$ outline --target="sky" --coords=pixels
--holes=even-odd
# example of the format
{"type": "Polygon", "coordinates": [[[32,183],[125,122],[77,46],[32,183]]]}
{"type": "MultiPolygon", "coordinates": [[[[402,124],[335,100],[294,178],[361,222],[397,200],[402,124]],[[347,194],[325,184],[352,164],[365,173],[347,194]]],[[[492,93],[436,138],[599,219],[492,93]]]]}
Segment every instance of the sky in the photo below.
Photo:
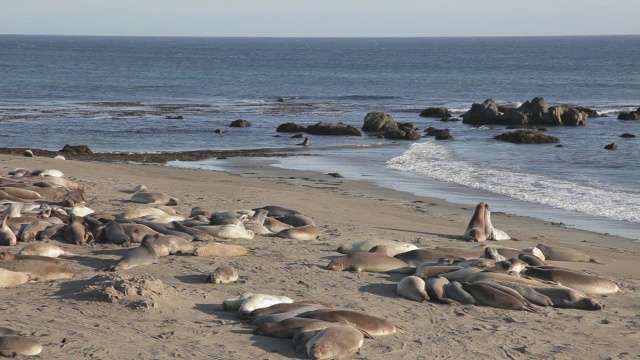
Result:
{"type": "Polygon", "coordinates": [[[245,0],[227,1],[203,0],[0,0],[0,34],[86,35],[177,36],[208,36],[283,37],[428,37],[451,36],[536,36],[559,35],[615,35],[640,34],[640,0],[534,0],[449,0],[441,1],[422,0],[245,0]]]}

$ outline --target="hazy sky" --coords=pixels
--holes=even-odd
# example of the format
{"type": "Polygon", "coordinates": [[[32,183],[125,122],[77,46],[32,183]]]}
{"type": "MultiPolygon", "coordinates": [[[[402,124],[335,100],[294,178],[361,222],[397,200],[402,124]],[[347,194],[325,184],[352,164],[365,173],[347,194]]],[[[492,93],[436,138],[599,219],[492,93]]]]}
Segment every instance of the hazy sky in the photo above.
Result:
{"type": "Polygon", "coordinates": [[[416,0],[326,0],[307,1],[301,0],[246,0],[226,1],[202,0],[0,0],[0,34],[136,35],[151,36],[271,36],[305,37],[310,36],[371,36],[375,37],[400,36],[476,36],[640,34],[640,0],[491,0],[487,1],[469,0],[424,1],[416,0]]]}

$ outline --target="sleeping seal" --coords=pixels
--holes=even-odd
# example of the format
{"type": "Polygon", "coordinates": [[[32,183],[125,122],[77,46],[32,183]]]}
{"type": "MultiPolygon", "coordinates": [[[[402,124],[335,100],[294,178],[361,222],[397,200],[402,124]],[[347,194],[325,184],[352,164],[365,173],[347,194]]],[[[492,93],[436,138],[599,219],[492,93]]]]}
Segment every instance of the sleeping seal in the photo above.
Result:
{"type": "Polygon", "coordinates": [[[597,260],[592,258],[587,254],[574,249],[558,246],[551,246],[540,243],[542,244],[535,245],[544,255],[547,260],[563,261],[580,262],[591,262],[601,264],[603,264],[597,260]]]}
{"type": "Polygon", "coordinates": [[[47,243],[34,243],[27,245],[18,252],[18,255],[35,255],[56,258],[60,256],[73,256],[77,254],[72,253],[68,252],[57,246],[53,244],[47,243]]]}
{"type": "Polygon", "coordinates": [[[390,251],[396,254],[388,256],[392,256],[409,251],[418,249],[417,245],[397,241],[389,240],[385,240],[371,239],[349,244],[344,244],[338,247],[337,251],[343,254],[351,254],[357,252],[368,252],[375,247],[381,245],[387,246],[390,251]]]}
{"type": "Polygon", "coordinates": [[[555,268],[543,269],[530,267],[523,271],[525,275],[543,280],[556,282],[560,285],[567,287],[589,294],[611,294],[620,292],[619,286],[612,281],[604,278],[587,274],[582,272],[565,269],[555,268]]]}
{"type": "Polygon", "coordinates": [[[390,335],[399,332],[403,333],[405,330],[392,324],[392,323],[387,320],[377,317],[354,311],[344,310],[322,309],[300,314],[298,317],[314,319],[332,322],[346,321],[352,324],[359,329],[374,337],[379,336],[390,335]]]}
{"type": "Polygon", "coordinates": [[[125,253],[119,261],[115,264],[105,270],[112,272],[131,269],[137,266],[153,264],[157,263],[158,257],[154,249],[155,235],[146,235],[140,246],[125,253]]]}
{"type": "Polygon", "coordinates": [[[351,326],[336,326],[323,329],[306,343],[306,347],[307,355],[312,359],[329,359],[352,355],[356,353],[364,343],[364,336],[361,331],[351,326]]]}
{"type": "Polygon", "coordinates": [[[23,355],[32,356],[40,354],[42,350],[42,344],[40,341],[22,336],[0,336],[0,356],[11,357],[18,355],[23,355]]]}
{"type": "Polygon", "coordinates": [[[332,260],[327,267],[330,270],[340,271],[349,270],[357,272],[379,272],[412,273],[415,271],[408,264],[401,260],[389,256],[371,253],[358,252],[332,260]]]}
{"type": "Polygon", "coordinates": [[[429,295],[425,292],[425,282],[422,278],[415,276],[407,276],[398,283],[396,291],[398,295],[414,301],[421,302],[430,300],[429,295]]]}
{"type": "Polygon", "coordinates": [[[278,237],[304,241],[307,240],[314,240],[319,238],[320,234],[319,230],[316,226],[312,225],[307,225],[305,226],[292,228],[283,230],[277,233],[278,237]]]}
{"type": "Polygon", "coordinates": [[[172,206],[179,205],[180,201],[178,198],[169,195],[164,193],[139,192],[132,195],[130,201],[136,203],[148,204],[161,205],[168,205],[172,206]]]}

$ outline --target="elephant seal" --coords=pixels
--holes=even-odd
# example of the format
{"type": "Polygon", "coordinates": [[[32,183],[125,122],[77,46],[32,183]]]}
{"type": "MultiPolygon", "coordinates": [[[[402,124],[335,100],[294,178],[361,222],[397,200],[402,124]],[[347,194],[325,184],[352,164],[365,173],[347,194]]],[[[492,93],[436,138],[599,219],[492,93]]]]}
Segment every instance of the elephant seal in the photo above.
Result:
{"type": "Polygon", "coordinates": [[[8,216],[5,216],[2,221],[2,223],[0,229],[0,245],[5,246],[13,246],[17,244],[17,238],[13,231],[7,226],[7,222],[8,216]]]}
{"type": "Polygon", "coordinates": [[[485,211],[484,215],[485,217],[485,233],[488,240],[501,241],[510,240],[511,238],[507,233],[501,230],[494,227],[491,221],[491,212],[489,208],[488,204],[485,204],[485,211]]]}
{"type": "Polygon", "coordinates": [[[69,225],[65,229],[63,235],[64,238],[67,242],[78,245],[84,245],[89,243],[93,241],[93,234],[85,228],[83,218],[71,213],[69,225]]]}
{"type": "Polygon", "coordinates": [[[35,173],[34,172],[34,176],[47,177],[64,177],[64,175],[61,171],[54,169],[42,169],[44,170],[40,170],[35,173]]]}
{"type": "MultiPolygon", "coordinates": [[[[542,287],[548,287],[549,285],[542,282],[536,279],[526,278],[512,275],[502,272],[486,271],[486,270],[469,275],[466,279],[467,282],[477,282],[487,280],[494,280],[510,282],[535,287],[533,286],[542,287]]],[[[446,276],[447,274],[442,275],[446,276]]]]}
{"type": "Polygon", "coordinates": [[[0,327],[0,336],[18,336],[21,334],[16,331],[12,329],[4,327],[0,327]]]}
{"type": "Polygon", "coordinates": [[[442,303],[449,304],[452,302],[445,297],[444,286],[448,284],[449,280],[444,277],[436,276],[428,277],[425,281],[425,289],[431,300],[436,301],[442,303]]]}
{"type": "Polygon", "coordinates": [[[296,214],[300,214],[298,211],[278,206],[277,206],[269,205],[271,206],[266,206],[258,208],[252,210],[257,211],[261,209],[268,210],[269,214],[269,216],[274,217],[280,217],[292,215],[296,214]]]}
{"type": "Polygon", "coordinates": [[[128,212],[123,213],[118,216],[125,219],[129,219],[142,218],[150,215],[165,216],[170,215],[161,209],[148,207],[146,208],[142,208],[126,211],[128,212]]]}
{"type": "Polygon", "coordinates": [[[333,322],[346,321],[352,324],[359,329],[374,337],[377,336],[391,335],[397,332],[404,333],[405,330],[392,324],[392,323],[387,320],[377,317],[354,311],[344,310],[321,309],[301,314],[300,313],[299,317],[333,322]]]}
{"type": "Polygon", "coordinates": [[[356,353],[364,343],[364,336],[361,331],[351,326],[335,326],[322,330],[306,343],[306,351],[308,356],[312,359],[329,359],[352,355],[356,353]]]}
{"type": "Polygon", "coordinates": [[[277,233],[278,237],[304,241],[319,239],[320,235],[319,229],[313,225],[307,225],[305,226],[292,228],[283,230],[277,233]]]}
{"type": "Polygon", "coordinates": [[[27,245],[20,250],[17,255],[32,255],[43,256],[47,257],[56,258],[60,256],[75,256],[76,254],[68,252],[57,246],[53,244],[47,243],[33,243],[28,245],[27,245]]]}
{"type": "Polygon", "coordinates": [[[19,285],[27,283],[31,281],[31,275],[23,272],[16,272],[0,268],[0,288],[5,288],[19,285]]]}
{"type": "Polygon", "coordinates": [[[249,317],[249,315],[253,310],[270,306],[275,304],[282,303],[293,303],[293,300],[288,297],[284,296],[277,296],[265,294],[253,294],[245,299],[238,310],[238,314],[240,318],[245,319],[249,317]]]}
{"type": "Polygon", "coordinates": [[[202,215],[208,218],[211,217],[211,210],[200,206],[197,206],[192,208],[189,216],[192,218],[197,216],[202,215]]]}
{"type": "Polygon", "coordinates": [[[244,214],[239,217],[231,216],[227,214],[221,215],[214,214],[210,217],[208,225],[215,225],[219,226],[224,225],[235,225],[244,229],[244,224],[243,220],[249,217],[244,214]]]}
{"type": "Polygon", "coordinates": [[[540,266],[545,265],[545,262],[537,256],[524,254],[520,254],[518,257],[519,260],[523,261],[529,265],[530,266],[540,266]]]}
{"type": "Polygon", "coordinates": [[[106,225],[104,231],[104,235],[107,241],[111,242],[111,243],[125,247],[129,247],[131,243],[131,239],[126,233],[123,227],[119,222],[115,221],[109,221],[106,225]]]}
{"type": "Polygon", "coordinates": [[[197,226],[193,228],[204,231],[208,233],[209,235],[225,239],[245,239],[250,240],[255,237],[255,233],[250,230],[246,230],[242,227],[235,225],[210,225],[206,226],[197,226]]]}
{"type": "Polygon", "coordinates": [[[158,257],[161,257],[171,255],[178,253],[193,253],[195,249],[195,246],[192,242],[176,236],[170,235],[161,235],[157,236],[154,236],[155,238],[153,247],[158,257]]]}
{"type": "Polygon", "coordinates": [[[341,271],[348,270],[358,272],[372,272],[405,273],[413,273],[414,271],[408,264],[401,260],[384,255],[369,253],[358,252],[332,260],[327,267],[330,270],[341,271]]]}
{"type": "Polygon", "coordinates": [[[139,192],[132,195],[130,199],[131,202],[144,204],[165,205],[175,206],[180,204],[180,200],[178,198],[162,193],[143,192],[139,192]]]}
{"type": "Polygon", "coordinates": [[[62,265],[58,265],[36,260],[8,260],[6,261],[0,261],[0,268],[2,268],[10,271],[26,273],[31,275],[32,280],[41,282],[64,279],[72,279],[75,275],[75,271],[72,269],[62,265]]]}
{"type": "Polygon", "coordinates": [[[264,222],[263,226],[273,233],[277,233],[284,230],[292,228],[292,226],[284,223],[273,218],[269,217],[267,217],[264,222]]]}
{"type": "Polygon", "coordinates": [[[255,334],[278,338],[285,338],[292,339],[298,330],[311,325],[317,325],[329,327],[334,323],[320,320],[296,317],[292,317],[281,321],[261,324],[254,330],[255,334]]]}
{"type": "Polygon", "coordinates": [[[535,291],[532,287],[524,285],[511,282],[495,280],[487,280],[486,282],[494,283],[503,286],[510,288],[518,292],[520,295],[533,304],[545,307],[548,306],[553,306],[553,303],[550,298],[546,296],[539,292],[535,291]]]}
{"type": "Polygon", "coordinates": [[[27,200],[38,200],[42,199],[42,195],[37,192],[31,190],[15,187],[3,187],[2,190],[9,195],[20,199],[27,200]]]}
{"type": "MultiPolygon", "coordinates": [[[[386,246],[397,254],[403,253],[409,251],[419,249],[416,245],[407,243],[390,240],[385,240],[371,239],[349,244],[344,244],[338,247],[337,251],[343,254],[351,254],[357,252],[369,252],[373,248],[378,245],[382,245],[386,246]]],[[[396,256],[394,255],[388,255],[391,256],[396,256]]]]}
{"type": "Polygon", "coordinates": [[[456,281],[460,282],[464,282],[472,275],[483,271],[484,270],[474,267],[464,268],[460,270],[439,274],[439,276],[447,278],[451,282],[456,281]]]}
{"type": "Polygon", "coordinates": [[[274,322],[278,322],[286,319],[294,317],[302,313],[324,308],[324,307],[320,305],[310,304],[306,304],[305,306],[296,308],[281,312],[265,315],[258,317],[253,318],[251,321],[252,324],[257,326],[266,323],[274,322]]]}
{"type": "Polygon", "coordinates": [[[127,223],[120,223],[125,235],[129,238],[130,243],[141,243],[143,239],[146,235],[155,235],[160,233],[152,229],[145,225],[134,223],[129,224],[127,223]]]}
{"type": "Polygon", "coordinates": [[[42,344],[40,341],[22,336],[0,336],[0,356],[11,357],[18,355],[23,355],[32,356],[40,354],[42,350],[42,344]]]}
{"type": "Polygon", "coordinates": [[[528,247],[528,248],[521,249],[523,253],[529,254],[538,258],[543,261],[546,261],[546,258],[544,254],[541,250],[536,247],[528,247]]]}
{"type": "Polygon", "coordinates": [[[4,261],[11,260],[33,260],[42,261],[54,264],[60,264],[63,262],[59,259],[45,256],[33,255],[18,255],[7,252],[0,252],[0,260],[4,261]]]}
{"type": "Polygon", "coordinates": [[[173,229],[177,231],[182,232],[200,240],[214,242],[218,240],[218,239],[204,231],[189,227],[185,226],[179,222],[174,221],[172,224],[173,229]]]}
{"type": "Polygon", "coordinates": [[[463,258],[468,260],[480,257],[483,253],[483,250],[478,248],[470,249],[461,248],[453,247],[436,247],[435,250],[449,254],[459,258],[463,258]]]}
{"type": "Polygon", "coordinates": [[[415,276],[422,278],[426,278],[432,276],[439,275],[459,270],[463,269],[463,267],[457,266],[449,266],[445,265],[443,266],[428,266],[416,271],[415,276]]]}
{"type": "Polygon", "coordinates": [[[22,202],[16,202],[9,204],[9,205],[0,215],[2,215],[10,217],[19,217],[21,216],[21,212],[24,207],[25,204],[22,202]]]}
{"type": "Polygon", "coordinates": [[[215,269],[213,273],[210,274],[206,277],[205,282],[210,282],[216,284],[222,284],[234,282],[238,281],[239,275],[236,269],[231,266],[223,265],[215,269]]]}
{"type": "Polygon", "coordinates": [[[504,261],[508,259],[504,256],[499,254],[496,248],[492,247],[486,247],[484,253],[484,257],[490,259],[495,260],[496,262],[500,261],[504,261]]]}
{"type": "Polygon", "coordinates": [[[113,272],[117,271],[126,270],[142,265],[148,265],[157,263],[158,257],[154,249],[155,235],[146,235],[140,246],[125,253],[116,263],[105,270],[113,272]]]}
{"type": "MultiPolygon", "coordinates": [[[[492,307],[513,310],[521,310],[534,311],[532,307],[520,296],[516,296],[511,292],[506,292],[499,288],[486,283],[463,283],[463,288],[466,292],[473,296],[477,304],[481,304],[492,307]]],[[[514,290],[513,292],[517,294],[514,290]]]]}
{"type": "Polygon", "coordinates": [[[600,310],[604,308],[604,304],[586,296],[584,293],[570,288],[560,287],[540,288],[536,287],[533,290],[549,298],[552,303],[552,306],[560,308],[569,308],[585,310],[600,310]]]}
{"type": "Polygon", "coordinates": [[[457,302],[463,304],[475,304],[475,299],[470,294],[465,291],[460,283],[456,281],[454,281],[444,285],[444,293],[445,297],[449,299],[457,302]]]}
{"type": "Polygon", "coordinates": [[[427,262],[436,262],[443,258],[451,258],[455,260],[465,260],[446,253],[435,250],[425,249],[417,249],[395,255],[394,257],[405,262],[411,266],[416,267],[422,263],[427,262]]]}
{"type": "Polygon", "coordinates": [[[587,274],[582,272],[556,268],[550,269],[542,269],[534,267],[529,267],[524,271],[524,275],[543,280],[556,282],[560,285],[567,287],[589,294],[613,294],[621,291],[618,285],[612,281],[604,278],[587,274]]]}
{"type": "Polygon", "coordinates": [[[421,277],[413,276],[414,275],[406,277],[399,282],[396,289],[397,294],[410,300],[421,302],[430,300],[429,295],[425,292],[425,281],[421,277]]]}
{"type": "Polygon", "coordinates": [[[574,249],[558,246],[551,246],[540,243],[542,244],[535,245],[544,255],[546,259],[551,260],[560,261],[583,262],[591,262],[599,264],[603,264],[597,260],[592,258],[587,254],[574,249]]]}
{"type": "Polygon", "coordinates": [[[301,143],[295,145],[301,146],[305,146],[306,147],[310,145],[310,140],[309,136],[305,136],[304,141],[301,143]]]}
{"type": "Polygon", "coordinates": [[[453,266],[460,266],[464,268],[472,267],[480,269],[486,269],[495,267],[496,261],[492,259],[482,258],[476,258],[478,259],[464,260],[453,260],[452,263],[453,266]]]}
{"type": "Polygon", "coordinates": [[[292,214],[294,215],[290,215],[281,217],[277,217],[276,219],[286,224],[290,225],[294,227],[312,226],[316,226],[315,225],[314,221],[310,218],[304,215],[300,214],[292,214]]]}
{"type": "Polygon", "coordinates": [[[219,256],[227,257],[230,256],[239,256],[247,254],[249,250],[242,246],[238,245],[231,245],[227,244],[215,243],[198,248],[194,251],[194,255],[202,257],[219,256]]]}
{"type": "Polygon", "coordinates": [[[485,214],[486,208],[484,202],[480,202],[476,207],[473,215],[470,221],[464,234],[463,235],[463,239],[474,242],[483,242],[487,240],[486,227],[485,221],[486,217],[485,214]]]}
{"type": "Polygon", "coordinates": [[[38,233],[44,230],[51,225],[51,222],[44,220],[42,221],[37,221],[27,225],[23,229],[20,234],[20,240],[23,242],[31,242],[36,240],[38,233]]]}
{"type": "Polygon", "coordinates": [[[249,318],[254,318],[266,315],[282,312],[286,312],[295,309],[305,307],[311,304],[315,305],[319,305],[325,308],[332,308],[332,306],[328,304],[314,301],[298,301],[300,302],[286,303],[281,303],[273,305],[267,307],[254,310],[249,314],[249,318]]]}

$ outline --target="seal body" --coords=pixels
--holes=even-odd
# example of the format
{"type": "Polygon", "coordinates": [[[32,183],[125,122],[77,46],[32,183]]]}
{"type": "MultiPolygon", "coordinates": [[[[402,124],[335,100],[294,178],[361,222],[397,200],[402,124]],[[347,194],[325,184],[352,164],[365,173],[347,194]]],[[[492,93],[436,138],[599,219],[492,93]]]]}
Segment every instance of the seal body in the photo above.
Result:
{"type": "Polygon", "coordinates": [[[277,220],[294,227],[311,226],[315,226],[315,225],[314,221],[310,218],[304,215],[300,214],[295,214],[291,215],[282,217],[278,217],[277,220]]]}
{"type": "Polygon", "coordinates": [[[330,270],[340,271],[349,270],[357,272],[385,272],[408,273],[413,273],[414,271],[408,264],[401,260],[389,256],[372,253],[367,253],[359,252],[332,260],[327,267],[330,270]]]}
{"type": "Polygon", "coordinates": [[[426,279],[425,284],[425,289],[431,300],[448,304],[452,301],[446,298],[445,293],[444,286],[450,283],[447,278],[438,276],[434,276],[426,279]]]}
{"type": "Polygon", "coordinates": [[[7,226],[7,222],[8,216],[5,216],[2,222],[0,229],[0,245],[5,246],[13,246],[17,244],[17,238],[13,231],[7,226]]]}
{"type": "Polygon", "coordinates": [[[463,235],[463,239],[474,242],[483,242],[487,240],[486,228],[485,223],[485,203],[481,201],[476,207],[473,215],[470,221],[464,234],[463,235]]]}
{"type": "Polygon", "coordinates": [[[140,246],[125,253],[118,262],[107,269],[109,271],[116,271],[127,270],[136,267],[136,266],[153,264],[157,263],[158,257],[154,249],[154,244],[155,236],[148,235],[143,240],[140,246]]]}
{"type": "Polygon", "coordinates": [[[444,286],[444,293],[447,298],[462,304],[475,304],[475,300],[473,296],[472,296],[463,289],[462,284],[456,281],[454,281],[449,283],[444,286]]]}
{"type": "Polygon", "coordinates": [[[336,326],[330,327],[321,331],[308,341],[306,346],[307,354],[311,359],[329,359],[351,355],[356,353],[364,343],[364,335],[357,329],[351,326],[336,326]]]}
{"type": "Polygon", "coordinates": [[[6,252],[0,252],[0,260],[6,261],[9,260],[34,260],[46,262],[54,264],[61,264],[62,260],[50,257],[35,255],[19,255],[13,254],[6,252]]]}
{"type": "Polygon", "coordinates": [[[47,262],[35,260],[8,260],[6,261],[0,261],[0,268],[1,268],[11,271],[26,273],[31,275],[32,280],[41,281],[39,282],[64,279],[72,279],[75,275],[75,271],[72,269],[62,265],[52,264],[47,262]]]}
{"type": "Polygon", "coordinates": [[[164,193],[150,192],[137,192],[131,196],[130,201],[136,203],[148,204],[161,205],[169,205],[173,206],[178,204],[179,206],[180,200],[176,198],[164,193]]]}
{"type": "Polygon", "coordinates": [[[22,272],[15,272],[0,268],[0,288],[4,288],[11,287],[27,283],[27,282],[31,281],[31,277],[29,274],[22,272]]]}
{"type": "Polygon", "coordinates": [[[72,213],[70,217],[70,222],[65,229],[63,235],[64,238],[67,242],[78,245],[84,245],[93,240],[93,235],[85,228],[83,218],[72,213]]]}
{"type": "Polygon", "coordinates": [[[109,242],[122,246],[126,247],[130,246],[131,242],[130,238],[126,233],[123,227],[119,222],[115,221],[110,221],[105,225],[104,235],[109,242]]]}
{"type": "Polygon", "coordinates": [[[505,292],[487,283],[463,283],[463,289],[468,293],[473,296],[477,303],[492,307],[514,310],[524,310],[530,307],[524,302],[524,301],[510,293],[505,292]]]}
{"type": "Polygon", "coordinates": [[[276,322],[266,323],[258,325],[254,332],[256,334],[279,338],[293,338],[295,334],[298,330],[313,324],[324,324],[326,327],[331,326],[332,323],[320,320],[296,317],[295,317],[276,322]]]}
{"type": "Polygon", "coordinates": [[[270,306],[275,304],[284,303],[293,303],[293,300],[288,297],[284,296],[277,296],[265,294],[254,294],[251,296],[246,298],[238,310],[238,315],[242,318],[248,318],[250,314],[253,310],[270,306]]]}
{"type": "Polygon", "coordinates": [[[263,209],[268,211],[270,216],[275,217],[289,216],[290,215],[299,214],[299,212],[298,211],[286,208],[279,206],[271,205],[269,206],[265,206],[260,208],[252,209],[255,211],[259,211],[257,210],[263,209]]]}
{"type": "Polygon", "coordinates": [[[237,245],[232,245],[217,243],[198,248],[194,251],[194,255],[203,257],[216,256],[239,256],[244,255],[248,253],[248,251],[245,247],[237,245]]]}
{"type": "Polygon", "coordinates": [[[319,230],[316,226],[312,225],[305,225],[307,226],[296,227],[280,231],[277,235],[282,238],[287,238],[295,240],[314,240],[319,238],[320,234],[319,230]]]}
{"type": "Polygon", "coordinates": [[[589,294],[612,294],[620,291],[619,286],[612,281],[601,277],[591,275],[581,272],[564,269],[555,268],[551,269],[542,269],[533,267],[529,267],[524,271],[525,275],[533,277],[538,279],[556,282],[561,285],[589,294]]]}
{"type": "Polygon", "coordinates": [[[191,253],[195,250],[195,246],[192,242],[176,236],[170,235],[162,235],[155,238],[153,247],[158,257],[166,256],[178,253],[191,253]]]}
{"type": "Polygon", "coordinates": [[[193,228],[204,231],[209,234],[216,237],[227,239],[245,239],[250,240],[255,237],[255,233],[250,230],[246,230],[242,227],[235,225],[211,225],[207,226],[197,226],[193,228]]]}
{"type": "Polygon", "coordinates": [[[422,278],[415,276],[407,276],[398,283],[396,291],[399,295],[411,300],[419,302],[428,301],[429,297],[425,290],[425,282],[422,278]]]}
{"type": "Polygon", "coordinates": [[[489,208],[488,204],[485,204],[485,233],[488,240],[501,241],[510,240],[511,238],[507,233],[494,227],[491,221],[491,212],[489,208]]]}
{"type": "Polygon", "coordinates": [[[225,265],[215,268],[214,272],[207,276],[206,282],[210,282],[216,284],[222,284],[234,282],[238,281],[239,275],[236,269],[231,266],[225,265]]]}
{"type": "Polygon", "coordinates": [[[390,335],[399,332],[405,332],[402,329],[395,326],[388,320],[354,311],[344,310],[320,309],[307,313],[300,314],[299,317],[314,319],[332,322],[346,321],[352,324],[360,330],[364,331],[371,336],[377,336],[390,335]]]}
{"type": "Polygon", "coordinates": [[[357,252],[367,252],[371,251],[374,247],[379,246],[386,246],[387,251],[387,255],[392,256],[409,251],[419,249],[416,245],[407,243],[389,240],[370,239],[354,243],[341,245],[337,250],[339,252],[345,254],[351,254],[357,252]]]}
{"type": "Polygon", "coordinates": [[[410,266],[415,267],[425,262],[437,262],[443,258],[454,258],[454,260],[465,260],[443,252],[435,250],[425,249],[417,249],[395,255],[394,257],[403,261],[410,265],[410,266]]]}
{"type": "Polygon", "coordinates": [[[70,256],[75,254],[68,252],[57,246],[53,244],[47,243],[40,243],[34,243],[27,245],[18,252],[18,255],[31,255],[44,256],[54,258],[56,258],[62,255],[70,256]]]}
{"type": "Polygon", "coordinates": [[[32,356],[40,354],[42,350],[42,345],[40,341],[22,336],[0,336],[0,355],[5,356],[25,355],[32,356]]]}
{"type": "Polygon", "coordinates": [[[604,308],[603,304],[591,298],[579,291],[570,288],[562,287],[538,288],[537,287],[532,289],[548,298],[552,301],[552,306],[560,308],[569,308],[585,310],[600,310],[604,308]]]}
{"type": "Polygon", "coordinates": [[[583,262],[588,262],[601,263],[587,254],[574,249],[558,246],[552,246],[546,245],[541,243],[541,244],[536,245],[536,248],[540,250],[544,255],[546,259],[551,260],[560,261],[583,262]]]}

